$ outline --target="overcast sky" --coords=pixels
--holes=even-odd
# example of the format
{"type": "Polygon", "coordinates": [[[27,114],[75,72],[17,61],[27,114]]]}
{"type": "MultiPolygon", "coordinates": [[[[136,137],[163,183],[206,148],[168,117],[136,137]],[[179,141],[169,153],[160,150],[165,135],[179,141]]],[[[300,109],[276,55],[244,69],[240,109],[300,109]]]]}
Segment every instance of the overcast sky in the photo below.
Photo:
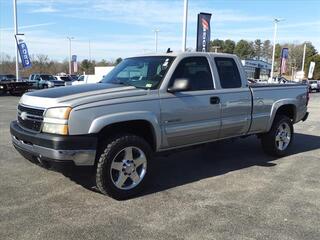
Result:
{"type": "MultiPolygon", "coordinates": [[[[164,51],[169,47],[174,50],[181,50],[183,4],[183,0],[47,0],[18,0],[19,32],[24,33],[30,54],[47,54],[51,59],[62,60],[68,57],[68,46],[67,35],[75,38],[72,45],[72,54],[77,54],[79,60],[89,57],[89,41],[91,41],[91,50],[92,58],[98,60],[105,59],[110,60],[119,57],[125,57],[141,53],[154,51],[154,29],[159,29],[159,50],[164,51]]],[[[279,24],[278,42],[301,43],[305,41],[311,41],[320,52],[320,0],[202,0],[189,0],[188,39],[187,48],[195,48],[197,12],[212,12],[211,26],[212,24],[211,39],[216,38],[238,40],[242,39],[253,40],[259,38],[263,40],[273,38],[273,17],[286,19],[279,24]]],[[[14,55],[12,0],[0,0],[0,52],[14,55]]]]}

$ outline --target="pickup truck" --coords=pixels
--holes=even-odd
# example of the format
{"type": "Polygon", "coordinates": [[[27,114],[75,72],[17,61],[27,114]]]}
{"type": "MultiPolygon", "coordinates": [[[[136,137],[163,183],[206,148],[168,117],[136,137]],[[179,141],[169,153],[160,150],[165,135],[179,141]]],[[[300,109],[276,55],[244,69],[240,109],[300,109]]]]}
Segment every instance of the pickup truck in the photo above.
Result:
{"type": "Polygon", "coordinates": [[[62,80],[57,80],[53,75],[47,74],[30,74],[28,82],[31,83],[32,83],[32,88],[35,89],[43,89],[48,88],[65,86],[66,85],[64,81],[62,80]]]}
{"type": "Polygon", "coordinates": [[[12,95],[21,95],[30,89],[31,85],[30,83],[23,81],[18,81],[16,80],[16,76],[11,74],[0,74],[0,94],[10,93],[12,95]]]}
{"type": "Polygon", "coordinates": [[[128,199],[145,188],[153,169],[154,154],[175,149],[181,149],[188,146],[199,145],[223,139],[256,135],[261,139],[262,147],[266,153],[276,156],[288,155],[294,136],[293,124],[308,118],[307,106],[309,98],[307,86],[296,84],[256,84],[249,85],[240,61],[235,55],[214,53],[186,52],[139,56],[125,59],[110,72],[100,83],[49,89],[23,94],[18,106],[17,120],[12,122],[10,128],[14,147],[27,159],[33,159],[41,163],[50,163],[51,161],[70,162],[78,166],[94,166],[96,170],[95,177],[97,188],[103,193],[117,199],[128,199]]]}

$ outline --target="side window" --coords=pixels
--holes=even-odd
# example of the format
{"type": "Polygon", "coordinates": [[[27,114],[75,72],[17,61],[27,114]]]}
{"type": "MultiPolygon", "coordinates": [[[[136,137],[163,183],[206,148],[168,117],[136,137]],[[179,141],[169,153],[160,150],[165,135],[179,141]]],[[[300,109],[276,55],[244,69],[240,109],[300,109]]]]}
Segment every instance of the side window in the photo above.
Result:
{"type": "Polygon", "coordinates": [[[207,90],[211,90],[214,88],[213,85],[213,80],[210,67],[206,57],[187,57],[189,58],[184,58],[178,65],[175,71],[172,76],[170,85],[172,85],[175,79],[180,79],[182,78],[189,79],[191,87],[190,91],[207,90]]]}
{"type": "Polygon", "coordinates": [[[38,81],[42,79],[40,77],[39,75],[35,75],[34,79],[38,81]]]}
{"type": "Polygon", "coordinates": [[[230,58],[216,57],[215,60],[220,80],[221,87],[224,88],[237,88],[241,87],[241,79],[238,68],[234,60],[235,59],[230,58]]]}

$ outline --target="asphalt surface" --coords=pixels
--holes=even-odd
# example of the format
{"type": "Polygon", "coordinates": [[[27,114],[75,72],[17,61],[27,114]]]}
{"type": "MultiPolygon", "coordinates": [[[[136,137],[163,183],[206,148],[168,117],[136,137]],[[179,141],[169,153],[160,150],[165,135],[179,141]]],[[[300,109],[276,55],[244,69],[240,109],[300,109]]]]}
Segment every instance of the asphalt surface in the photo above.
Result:
{"type": "Polygon", "coordinates": [[[313,93],[309,105],[310,117],[306,122],[295,124],[295,140],[290,156],[278,159],[264,155],[257,137],[211,144],[205,147],[174,154],[169,157],[157,157],[156,162],[156,174],[150,185],[149,190],[138,197],[127,201],[116,201],[95,191],[91,175],[91,169],[56,166],[51,170],[44,169],[22,158],[12,147],[9,131],[9,122],[15,118],[18,97],[0,96],[0,239],[58,239],[169,239],[300,239],[320,239],[320,111],[320,94],[313,93]]]}

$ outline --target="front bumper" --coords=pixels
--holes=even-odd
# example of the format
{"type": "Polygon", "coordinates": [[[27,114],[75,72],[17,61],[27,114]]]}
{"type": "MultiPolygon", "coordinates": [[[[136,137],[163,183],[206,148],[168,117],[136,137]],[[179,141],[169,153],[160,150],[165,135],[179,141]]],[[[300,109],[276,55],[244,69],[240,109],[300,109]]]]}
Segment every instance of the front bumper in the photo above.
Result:
{"type": "Polygon", "coordinates": [[[23,129],[18,125],[17,121],[13,121],[10,125],[10,130],[12,137],[12,142],[14,146],[18,151],[24,155],[27,155],[49,161],[61,162],[72,161],[75,165],[82,166],[90,166],[94,165],[96,153],[97,143],[97,139],[96,135],[89,134],[85,135],[74,135],[64,136],[42,133],[34,133],[27,131],[23,129]]]}

